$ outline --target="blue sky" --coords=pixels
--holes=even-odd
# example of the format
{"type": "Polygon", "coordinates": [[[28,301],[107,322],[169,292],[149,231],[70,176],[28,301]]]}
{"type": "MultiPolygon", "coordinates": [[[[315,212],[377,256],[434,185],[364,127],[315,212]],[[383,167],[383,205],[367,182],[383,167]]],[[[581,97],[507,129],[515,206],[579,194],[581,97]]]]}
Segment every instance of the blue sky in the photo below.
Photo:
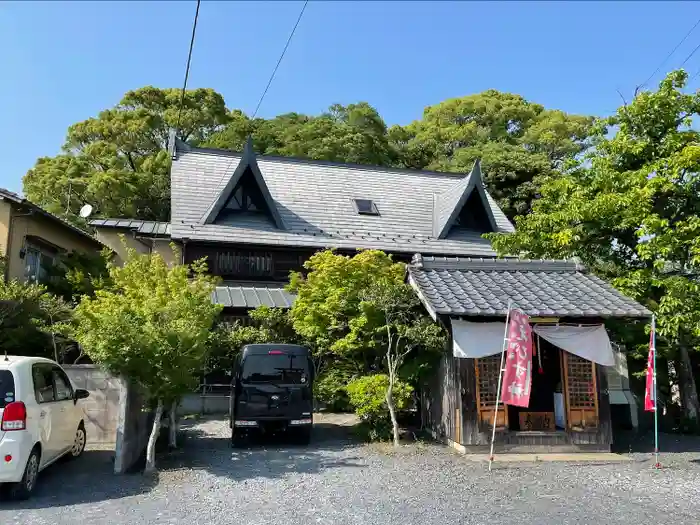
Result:
{"type": "MultiPolygon", "coordinates": [[[[543,105],[573,113],[608,114],[620,104],[619,90],[628,97],[700,17],[700,2],[545,2],[541,3],[419,2],[311,2],[259,113],[265,118],[289,111],[317,114],[333,103],[367,101],[377,108],[388,124],[404,124],[420,117],[424,106],[491,88],[517,93],[543,105]]],[[[0,4],[0,49],[4,50],[0,88],[0,186],[20,192],[22,177],[38,157],[58,154],[68,126],[117,103],[125,92],[145,85],[181,87],[195,1],[164,2],[21,2],[0,4]]],[[[300,9],[302,2],[202,2],[189,87],[212,87],[223,94],[229,107],[252,113],[300,9]]],[[[700,42],[700,25],[650,83],[655,85],[665,72],[678,66],[700,42]]],[[[700,70],[700,50],[685,64],[691,75],[700,70]]],[[[691,87],[700,87],[699,75],[691,87]]]]}

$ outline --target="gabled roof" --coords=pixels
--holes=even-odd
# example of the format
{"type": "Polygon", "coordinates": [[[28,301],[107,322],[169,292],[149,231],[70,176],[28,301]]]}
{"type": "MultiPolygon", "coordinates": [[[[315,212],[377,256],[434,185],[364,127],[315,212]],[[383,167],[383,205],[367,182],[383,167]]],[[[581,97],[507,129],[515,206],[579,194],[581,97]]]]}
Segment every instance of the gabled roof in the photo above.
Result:
{"type": "MultiPolygon", "coordinates": [[[[314,248],[379,249],[391,252],[486,256],[496,256],[489,242],[477,232],[452,230],[444,239],[434,235],[435,195],[445,195],[457,191],[465,177],[455,174],[396,169],[289,158],[257,156],[255,165],[268,190],[272,203],[286,229],[282,230],[264,217],[241,217],[214,224],[207,221],[234,178],[240,165],[250,161],[244,154],[212,149],[194,148],[178,143],[171,171],[171,226],[173,239],[279,246],[294,246],[314,248]],[[358,199],[372,199],[380,211],[380,215],[359,215],[352,201],[358,199]]],[[[484,191],[490,212],[493,216],[499,232],[513,231],[512,225],[488,194],[484,191]]]]}
{"type": "Polygon", "coordinates": [[[494,215],[492,207],[487,197],[483,184],[479,160],[476,160],[470,174],[459,181],[455,186],[440,194],[435,194],[435,214],[433,222],[433,235],[441,240],[446,237],[471,195],[476,191],[489,220],[493,232],[500,231],[494,215]]]}
{"type": "Polygon", "coordinates": [[[213,224],[231,197],[246,171],[250,170],[259,189],[272,218],[278,229],[285,230],[284,225],[264,178],[260,171],[252,145],[252,140],[248,139],[243,154],[236,167],[232,175],[210,208],[202,219],[202,224],[213,224]]]}
{"type": "Polygon", "coordinates": [[[530,316],[651,318],[651,312],[635,301],[627,297],[599,278],[587,272],[583,266],[571,261],[500,259],[441,258],[415,256],[409,268],[409,281],[430,313],[457,316],[505,316],[509,299],[530,316]]]}
{"type": "Polygon", "coordinates": [[[45,210],[36,204],[31,202],[15,193],[0,187],[0,200],[6,200],[19,205],[23,206],[32,212],[42,216],[53,222],[71,230],[75,233],[85,238],[94,243],[97,247],[102,248],[104,245],[87,232],[79,228],[67,221],[45,210]]]}
{"type": "Polygon", "coordinates": [[[106,219],[95,219],[90,221],[90,225],[96,228],[121,229],[125,229],[133,231],[143,236],[162,237],[170,237],[170,223],[165,222],[130,219],[114,219],[108,218],[106,219]]]}

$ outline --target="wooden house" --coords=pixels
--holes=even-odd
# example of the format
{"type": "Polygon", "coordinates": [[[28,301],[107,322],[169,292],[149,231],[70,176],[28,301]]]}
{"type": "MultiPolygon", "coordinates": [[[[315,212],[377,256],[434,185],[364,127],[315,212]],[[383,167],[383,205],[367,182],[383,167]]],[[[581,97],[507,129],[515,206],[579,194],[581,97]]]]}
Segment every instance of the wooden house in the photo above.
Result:
{"type": "MultiPolygon", "coordinates": [[[[499,260],[483,232],[513,232],[513,226],[485,189],[478,161],[467,175],[357,165],[301,159],[255,155],[249,142],[242,153],[192,147],[179,141],[171,146],[171,223],[109,219],[93,220],[99,239],[120,254],[119,234],[123,234],[130,245],[142,252],[155,251],[171,257],[170,242],[179,246],[179,258],[187,264],[206,256],[210,272],[223,278],[212,299],[224,306],[224,316],[246,320],[251,309],[261,305],[289,308],[295,298],[284,289],[291,271],[301,271],[304,263],[315,251],[331,248],[348,255],[359,249],[380,249],[409,264],[409,278],[432,317],[444,324],[453,336],[462,322],[502,323],[509,297],[530,314],[557,318],[558,322],[595,324],[610,316],[644,317],[647,311],[572,263],[499,260]]],[[[498,364],[490,347],[475,359],[468,330],[464,337],[452,338],[437,381],[425,390],[425,422],[437,435],[461,446],[483,446],[485,426],[493,410],[498,364]],[[463,357],[454,357],[453,342],[460,340],[456,346],[470,348],[463,357]]],[[[567,429],[550,432],[517,430],[520,415],[510,410],[501,414],[499,440],[513,442],[610,446],[609,415],[601,366],[580,360],[575,353],[552,350],[545,341],[541,346],[548,373],[556,368],[567,410],[567,429]]],[[[533,383],[541,397],[555,397],[556,385],[537,386],[545,380],[533,383]]],[[[544,401],[540,412],[553,413],[552,407],[544,401]]]]}

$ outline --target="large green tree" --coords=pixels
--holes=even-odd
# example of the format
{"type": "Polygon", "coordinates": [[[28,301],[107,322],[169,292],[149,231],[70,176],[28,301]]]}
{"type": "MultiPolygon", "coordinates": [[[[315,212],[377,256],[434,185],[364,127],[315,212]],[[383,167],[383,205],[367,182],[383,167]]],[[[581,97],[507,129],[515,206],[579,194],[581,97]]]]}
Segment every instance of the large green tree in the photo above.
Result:
{"type": "MultiPolygon", "coordinates": [[[[516,219],[517,233],[493,236],[494,245],[501,254],[521,254],[536,258],[578,257],[593,270],[650,307],[658,316],[659,349],[664,351],[671,364],[671,377],[680,385],[681,405],[688,420],[697,422],[700,418],[700,408],[690,352],[700,350],[700,134],[692,127],[693,119],[700,115],[700,93],[683,93],[688,75],[682,70],[671,73],[661,82],[657,91],[639,93],[630,104],[620,107],[614,116],[598,123],[594,137],[594,147],[586,157],[562,175],[548,177],[540,189],[541,197],[533,206],[533,213],[516,219]]],[[[644,344],[644,336],[637,331],[637,343],[644,344]]]]}
{"type": "Polygon", "coordinates": [[[574,158],[586,149],[593,119],[586,116],[570,115],[558,110],[549,110],[518,95],[491,90],[480,93],[447,100],[424,109],[423,118],[403,127],[395,126],[388,130],[399,164],[411,168],[467,173],[477,158],[481,158],[485,184],[509,218],[528,213],[533,200],[537,195],[540,177],[555,174],[567,160],[574,158]]]}
{"type": "Polygon", "coordinates": [[[391,165],[396,159],[387,134],[387,126],[374,108],[365,102],[345,106],[336,104],[318,116],[309,116],[296,113],[283,114],[268,120],[260,118],[251,119],[239,111],[232,112],[231,121],[223,130],[213,135],[206,144],[213,147],[240,151],[248,136],[252,136],[255,150],[262,154],[299,157],[321,160],[374,165],[391,165]]]}
{"type": "Polygon", "coordinates": [[[181,109],[181,89],[161,89],[149,86],[127,93],[114,108],[103,111],[96,117],[75,124],[69,128],[62,155],[39,158],[35,166],[24,176],[23,189],[28,199],[48,210],[81,224],[78,212],[85,203],[93,204],[96,214],[103,216],[135,218],[168,221],[170,216],[170,158],[167,151],[167,144],[170,128],[176,128],[180,139],[195,144],[201,143],[230,120],[222,96],[211,89],[199,89],[186,91],[181,109]]]}

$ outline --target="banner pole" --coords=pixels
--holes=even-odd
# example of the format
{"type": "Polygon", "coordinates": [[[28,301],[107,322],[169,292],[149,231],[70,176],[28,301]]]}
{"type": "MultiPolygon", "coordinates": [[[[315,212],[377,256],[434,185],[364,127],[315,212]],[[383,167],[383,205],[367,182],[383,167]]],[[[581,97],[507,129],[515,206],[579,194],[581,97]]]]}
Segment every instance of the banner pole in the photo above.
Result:
{"type": "Polygon", "coordinates": [[[509,298],[507,309],[501,358],[499,372],[499,376],[497,390],[496,405],[494,413],[493,424],[490,448],[489,461],[489,473],[492,469],[492,463],[494,459],[494,446],[498,409],[501,391],[501,385],[504,368],[504,359],[508,341],[508,334],[511,306],[511,301],[509,298]]]}
{"type": "Polygon", "coordinates": [[[655,443],[655,468],[660,468],[658,438],[658,402],[657,381],[656,358],[656,338],[655,315],[652,315],[652,340],[653,362],[653,378],[654,400],[654,421],[655,443]]]}

